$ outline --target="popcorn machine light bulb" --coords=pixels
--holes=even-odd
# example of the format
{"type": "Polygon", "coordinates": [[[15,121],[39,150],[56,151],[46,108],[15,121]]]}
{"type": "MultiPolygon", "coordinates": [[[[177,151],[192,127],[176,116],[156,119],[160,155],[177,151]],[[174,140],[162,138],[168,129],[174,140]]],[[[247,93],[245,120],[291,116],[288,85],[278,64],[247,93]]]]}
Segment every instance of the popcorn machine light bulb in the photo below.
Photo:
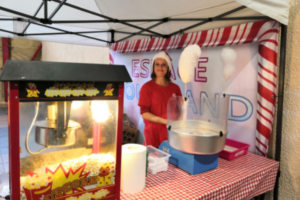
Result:
{"type": "Polygon", "coordinates": [[[77,109],[81,107],[83,103],[81,102],[83,101],[73,101],[72,104],[71,108],[73,109],[77,109]]]}
{"type": "Polygon", "coordinates": [[[98,122],[105,122],[108,118],[110,116],[110,112],[109,111],[107,102],[103,101],[92,101],[91,106],[92,115],[94,120],[98,122]]]}

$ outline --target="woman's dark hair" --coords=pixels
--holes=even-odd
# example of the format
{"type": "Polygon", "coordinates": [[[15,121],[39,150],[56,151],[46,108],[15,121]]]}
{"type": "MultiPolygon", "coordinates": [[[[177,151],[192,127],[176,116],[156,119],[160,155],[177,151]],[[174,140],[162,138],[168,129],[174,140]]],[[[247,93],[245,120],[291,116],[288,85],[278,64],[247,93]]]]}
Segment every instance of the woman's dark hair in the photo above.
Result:
{"type": "MultiPolygon", "coordinates": [[[[166,73],[165,78],[168,82],[171,82],[171,71],[169,70],[170,66],[168,68],[168,72],[166,73]]],[[[154,72],[155,60],[153,63],[151,77],[154,82],[156,78],[155,70],[154,72]]]]}

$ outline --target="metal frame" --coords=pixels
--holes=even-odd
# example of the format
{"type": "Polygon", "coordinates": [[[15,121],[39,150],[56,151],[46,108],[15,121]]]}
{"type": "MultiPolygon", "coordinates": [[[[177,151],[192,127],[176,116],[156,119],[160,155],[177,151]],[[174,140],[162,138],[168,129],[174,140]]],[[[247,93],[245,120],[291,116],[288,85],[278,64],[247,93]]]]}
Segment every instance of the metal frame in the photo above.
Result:
{"type": "Polygon", "coordinates": [[[238,17],[231,17],[223,18],[225,16],[246,8],[246,6],[241,6],[217,16],[209,18],[173,18],[151,19],[118,19],[112,18],[108,16],[93,12],[89,10],[67,3],[67,0],[51,0],[59,4],[49,17],[48,14],[48,0],[43,0],[37,9],[33,16],[3,7],[0,6],[0,10],[1,10],[18,15],[25,18],[9,19],[0,19],[0,20],[11,21],[24,21],[28,23],[24,30],[20,33],[8,31],[0,28],[0,31],[9,33],[20,36],[48,35],[74,34],[75,35],[88,38],[94,40],[105,42],[108,44],[125,40],[132,37],[136,35],[140,35],[152,37],[160,37],[167,38],[177,34],[181,34],[188,30],[207,23],[214,21],[221,21],[244,20],[265,20],[270,18],[266,16],[238,17]],[[73,32],[66,30],[64,30],[49,26],[46,26],[47,23],[48,25],[55,24],[64,24],[67,23],[118,23],[140,30],[137,32],[127,32],[114,30],[102,31],[80,32],[73,32]],[[67,6],[83,12],[91,14],[97,16],[101,18],[101,20],[51,20],[55,15],[63,6],[67,6]],[[151,30],[151,29],[164,23],[169,21],[179,22],[186,21],[194,21],[199,22],[193,25],[166,35],[151,30]],[[25,33],[28,28],[32,24],[33,24],[56,30],[61,32],[55,33],[37,33],[27,34],[25,33]],[[81,34],[96,33],[100,33],[103,32],[111,32],[111,40],[109,41],[99,39],[99,38],[87,36],[81,34]],[[136,25],[130,24],[130,22],[159,22],[155,24],[146,28],[141,27],[136,25]],[[116,33],[129,34],[129,36],[124,37],[116,41],[114,39],[116,33]],[[36,17],[43,6],[44,8],[44,18],[38,18],[36,17]],[[144,34],[141,32],[148,32],[148,34],[144,34]]]}
{"type": "Polygon", "coordinates": [[[20,150],[18,147],[20,146],[19,129],[19,89],[18,82],[9,82],[9,94],[8,111],[8,115],[9,143],[9,159],[10,187],[11,199],[20,199],[20,150]]]}
{"type": "MultiPolygon", "coordinates": [[[[20,33],[13,32],[2,29],[0,31],[20,36],[45,35],[68,34],[73,34],[78,36],[108,43],[120,42],[136,35],[141,35],[153,37],[160,37],[167,38],[174,35],[183,33],[183,32],[201,25],[214,21],[248,20],[260,20],[271,19],[265,16],[241,17],[230,17],[224,18],[225,15],[231,14],[247,7],[244,6],[239,7],[223,14],[210,18],[174,18],[152,19],[116,19],[97,13],[84,9],[68,3],[64,0],[51,0],[59,4],[53,13],[48,18],[47,4],[47,0],[43,0],[39,6],[36,12],[33,16],[2,7],[0,9],[7,12],[22,16],[25,18],[9,19],[0,19],[0,21],[11,21],[15,20],[28,22],[28,24],[24,30],[20,33]],[[62,24],[64,23],[118,23],[140,30],[139,32],[125,32],[113,30],[103,31],[81,32],[72,32],[45,25],[43,24],[62,24]],[[66,6],[106,19],[104,20],[79,20],[75,21],[51,20],[62,6],[66,6]],[[149,30],[168,21],[172,21],[176,22],[181,21],[201,21],[193,25],[167,35],[165,35],[149,30]],[[25,34],[26,31],[31,23],[51,29],[61,31],[57,33],[41,33],[25,34]],[[81,34],[90,33],[100,33],[103,32],[111,32],[111,41],[107,41],[81,34]],[[131,22],[159,22],[147,28],[143,28],[129,23],[131,22]],[[114,39],[115,33],[129,34],[129,36],[120,39],[116,41],[114,39]],[[38,13],[44,5],[44,18],[40,19],[36,17],[38,13]],[[147,32],[150,34],[142,34],[142,32],[147,32]]],[[[283,24],[282,26],[280,56],[280,72],[278,90],[278,102],[277,119],[276,142],[276,151],[275,160],[280,161],[281,143],[282,124],[284,80],[286,44],[286,39],[287,27],[283,24]]],[[[279,170],[274,191],[274,199],[278,200],[278,183],[280,175],[280,171],[279,170]]]]}
{"type": "MultiPolygon", "coordinates": [[[[281,158],[281,152],[282,132],[283,111],[284,90],[285,69],[286,51],[287,30],[287,26],[285,25],[281,25],[281,36],[280,51],[279,72],[278,91],[277,98],[278,96],[277,109],[277,116],[276,137],[276,141],[275,160],[279,162],[280,162],[281,158]]],[[[279,179],[281,173],[280,169],[280,165],[279,167],[278,172],[276,179],[273,198],[274,200],[278,200],[279,179]]]]}

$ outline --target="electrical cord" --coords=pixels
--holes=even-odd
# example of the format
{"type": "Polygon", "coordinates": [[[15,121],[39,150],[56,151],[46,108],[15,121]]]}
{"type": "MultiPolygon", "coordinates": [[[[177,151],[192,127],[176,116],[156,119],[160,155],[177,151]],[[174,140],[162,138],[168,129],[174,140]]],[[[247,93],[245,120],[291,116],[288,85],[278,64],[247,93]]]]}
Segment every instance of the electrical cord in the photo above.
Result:
{"type": "Polygon", "coordinates": [[[31,155],[35,155],[38,154],[48,148],[49,147],[46,147],[36,152],[34,152],[30,151],[28,144],[28,141],[30,133],[35,122],[38,114],[39,108],[39,102],[36,102],[36,109],[34,117],[29,129],[26,135],[26,139],[25,144],[26,149],[31,155]]]}

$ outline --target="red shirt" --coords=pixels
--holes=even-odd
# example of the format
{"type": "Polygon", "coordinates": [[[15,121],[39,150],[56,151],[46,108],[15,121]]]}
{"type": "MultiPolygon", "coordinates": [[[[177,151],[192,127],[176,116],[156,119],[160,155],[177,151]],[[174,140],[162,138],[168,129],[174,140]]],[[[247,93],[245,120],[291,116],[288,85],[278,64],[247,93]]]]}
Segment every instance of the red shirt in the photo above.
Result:
{"type": "MultiPolygon", "coordinates": [[[[170,82],[168,86],[161,86],[157,84],[152,80],[143,85],[140,91],[140,96],[138,105],[141,107],[141,114],[146,113],[144,112],[149,112],[159,117],[167,119],[167,107],[168,101],[174,93],[178,96],[182,96],[180,89],[176,84],[170,82]]],[[[165,124],[160,124],[151,122],[147,120],[144,120],[145,126],[144,132],[144,136],[146,140],[147,145],[151,145],[157,148],[163,141],[168,139],[167,129],[165,124]]]]}

